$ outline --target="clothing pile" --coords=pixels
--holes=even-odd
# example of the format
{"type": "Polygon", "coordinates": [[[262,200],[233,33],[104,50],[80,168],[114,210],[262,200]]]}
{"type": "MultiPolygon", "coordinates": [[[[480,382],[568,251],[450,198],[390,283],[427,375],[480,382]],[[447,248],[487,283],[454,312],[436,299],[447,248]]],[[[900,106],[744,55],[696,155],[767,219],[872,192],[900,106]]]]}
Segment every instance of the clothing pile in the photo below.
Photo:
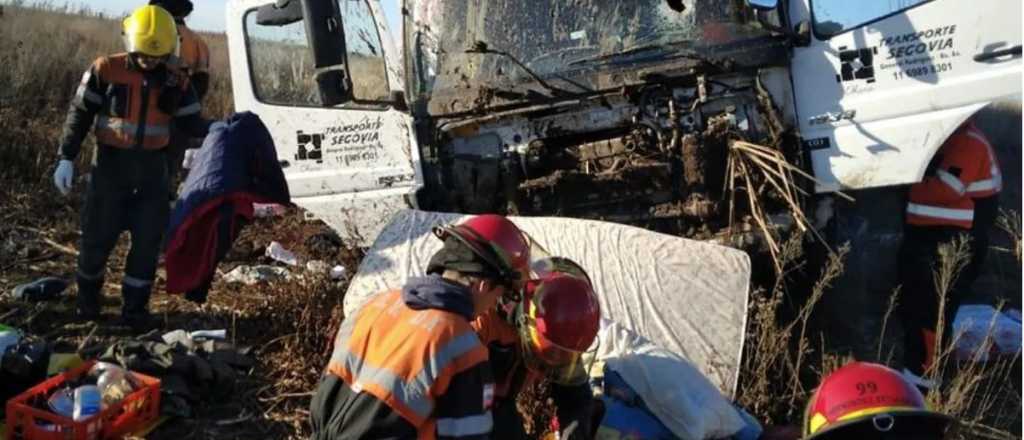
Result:
{"type": "Polygon", "coordinates": [[[116,364],[126,369],[161,379],[161,412],[165,415],[188,417],[192,415],[192,409],[197,403],[225,399],[234,391],[238,374],[251,368],[255,364],[247,349],[238,349],[230,344],[219,341],[177,336],[178,331],[162,335],[156,331],[135,338],[116,341],[98,358],[102,361],[116,364]]]}
{"type": "Polygon", "coordinates": [[[244,225],[254,217],[253,203],[290,204],[290,195],[271,135],[258,116],[250,112],[233,114],[223,123],[214,124],[200,149],[195,155],[181,195],[171,216],[166,248],[167,292],[185,292],[187,298],[198,303],[204,303],[217,265],[225,256],[244,225]]]}

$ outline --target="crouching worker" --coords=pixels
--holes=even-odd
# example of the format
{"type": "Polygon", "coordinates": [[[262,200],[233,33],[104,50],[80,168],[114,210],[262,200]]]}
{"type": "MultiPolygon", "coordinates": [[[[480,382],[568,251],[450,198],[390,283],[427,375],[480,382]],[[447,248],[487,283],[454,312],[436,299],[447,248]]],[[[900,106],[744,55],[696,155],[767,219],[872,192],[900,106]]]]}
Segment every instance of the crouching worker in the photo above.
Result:
{"type": "MultiPolygon", "coordinates": [[[[311,403],[311,421],[314,439],[441,438],[488,438],[492,429],[493,384],[487,350],[470,324],[474,318],[494,308],[498,298],[510,290],[519,290],[521,272],[512,266],[513,261],[528,261],[527,245],[512,251],[471,227],[479,217],[452,228],[463,233],[446,235],[442,248],[429,261],[426,277],[410,279],[402,289],[379,294],[343,322],[336,336],[333,354],[311,403]]],[[[516,228],[513,235],[522,239],[516,228]]]]}
{"type": "Polygon", "coordinates": [[[144,6],[134,11],[123,23],[123,36],[127,52],[98,58],[84,75],[70,106],[59,149],[60,160],[54,175],[55,185],[66,196],[72,187],[75,159],[82,143],[94,123],[97,148],[92,161],[92,170],[81,218],[82,238],[77,267],[77,313],[82,320],[98,320],[100,313],[100,292],[103,285],[107,259],[121,232],[127,229],[131,234],[131,243],[122,284],[123,309],[122,314],[125,323],[136,329],[149,325],[147,306],[153,284],[162,234],[168,222],[168,177],[166,153],[171,121],[193,137],[205,137],[211,122],[200,117],[200,106],[186,76],[167,65],[177,50],[178,38],[174,18],[164,9],[154,6],[144,6]]]}
{"type": "Polygon", "coordinates": [[[553,427],[560,433],[559,438],[564,440],[593,438],[604,407],[596,406],[590,386],[588,360],[584,355],[592,345],[598,333],[600,320],[600,306],[589,277],[579,265],[569,259],[554,257],[535,262],[533,269],[536,278],[527,283],[521,294],[504,296],[497,307],[475,321],[474,325],[489,349],[489,355],[496,382],[495,431],[502,433],[502,438],[523,439],[530,437],[524,429],[525,424],[517,408],[516,395],[546,380],[555,409],[556,422],[553,427]]]}
{"type": "Polygon", "coordinates": [[[942,440],[951,423],[951,418],[943,414],[928,410],[921,392],[901,374],[885,366],[871,363],[853,362],[839,369],[825,377],[809,402],[805,415],[804,434],[806,440],[942,440]]]}

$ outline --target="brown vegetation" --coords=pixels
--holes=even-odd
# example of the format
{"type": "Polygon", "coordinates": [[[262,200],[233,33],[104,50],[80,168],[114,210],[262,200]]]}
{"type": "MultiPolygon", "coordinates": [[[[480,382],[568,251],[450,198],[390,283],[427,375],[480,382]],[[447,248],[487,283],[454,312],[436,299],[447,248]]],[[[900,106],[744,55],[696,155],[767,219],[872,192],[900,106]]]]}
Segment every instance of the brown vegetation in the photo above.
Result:
{"type": "MultiPolygon", "coordinates": [[[[23,282],[46,275],[73,277],[78,236],[78,197],[59,198],[50,181],[59,131],[70,98],[85,68],[96,56],[121,50],[119,37],[110,19],[83,11],[76,13],[44,4],[32,9],[19,2],[4,7],[0,25],[0,113],[0,294],[23,282]]],[[[198,407],[199,417],[162,426],[151,438],[303,438],[308,436],[308,401],[326,361],[347,283],[311,277],[243,288],[216,281],[208,305],[200,308],[158,289],[151,305],[164,329],[226,328],[236,344],[254,346],[258,364],[230,401],[198,407]]],[[[770,424],[799,425],[804,406],[819,378],[841,365],[845,359],[822,348],[825,344],[809,326],[810,316],[833,280],[842,273],[845,248],[837,249],[801,296],[810,298],[789,312],[784,304],[794,288],[786,280],[806,270],[803,234],[778,240],[777,256],[782,276],[752,295],[748,331],[737,401],[759,419],[770,424]]],[[[941,377],[945,386],[928,397],[935,407],[960,419],[955,438],[1020,438],[1020,355],[983,364],[956,362],[947,351],[939,353],[933,377],[941,377]]],[[[280,218],[259,220],[245,231],[224,267],[263,261],[262,248],[273,238],[303,256],[320,258],[355,268],[361,255],[342,246],[325,252],[306,245],[309,238],[327,227],[304,221],[300,212],[292,211],[280,218]]],[[[71,321],[72,297],[55,304],[33,305],[0,298],[0,321],[49,338],[58,349],[75,350],[93,331],[71,321]]],[[[219,117],[232,110],[226,42],[223,35],[203,34],[212,51],[212,88],[205,104],[208,117],[219,117]]],[[[1011,240],[1006,249],[1018,262],[1009,271],[1019,279],[1021,227],[1018,202],[999,222],[1011,240]]],[[[126,247],[124,239],[111,257],[105,313],[113,316],[126,247]]],[[[941,286],[949,286],[960,263],[954,248],[937,275],[941,286]]],[[[91,342],[104,342],[127,334],[121,329],[103,324],[91,342]]],[[[882,328],[889,325],[898,296],[894,294],[882,328]]],[[[1012,291],[1011,298],[1020,296],[1019,284],[1012,291]]],[[[1019,177],[1019,142],[1016,168],[1019,177]]],[[[256,75],[273,75],[268,69],[256,75]]]]}

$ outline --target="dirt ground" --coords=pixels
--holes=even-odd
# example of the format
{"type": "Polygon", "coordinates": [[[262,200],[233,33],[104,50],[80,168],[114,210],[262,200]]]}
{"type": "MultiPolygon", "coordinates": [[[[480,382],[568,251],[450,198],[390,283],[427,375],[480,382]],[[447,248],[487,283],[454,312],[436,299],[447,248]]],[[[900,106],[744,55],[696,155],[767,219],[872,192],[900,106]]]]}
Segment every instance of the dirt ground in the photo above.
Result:
{"type": "MultiPolygon", "coordinates": [[[[257,366],[241,376],[230,399],[207,402],[195,409],[196,419],[173,419],[146,437],[156,439],[302,438],[307,431],[308,400],[326,360],[334,330],[318,327],[322,322],[338,322],[341,317],[332,315],[341,303],[348,280],[329,281],[325,274],[313,274],[302,268],[290,268],[294,279],[250,286],[224,283],[219,276],[212,287],[208,303],[200,306],[164,291],[162,268],[150,306],[156,328],[163,330],[228,329],[228,339],[240,347],[252,347],[257,366]]],[[[72,286],[61,300],[36,304],[11,300],[6,294],[18,284],[49,275],[74,280],[78,231],[75,195],[66,200],[45,187],[29,192],[13,192],[9,188],[2,191],[4,211],[0,215],[0,318],[0,322],[51,342],[54,352],[82,352],[93,355],[110,342],[132,336],[127,328],[115,325],[120,306],[120,279],[129,241],[126,233],[110,258],[103,300],[103,320],[94,331],[92,324],[76,323],[73,318],[74,300],[72,286]]],[[[298,209],[279,217],[254,221],[244,232],[219,270],[224,273],[241,264],[272,264],[262,251],[272,239],[298,254],[303,262],[317,258],[331,265],[342,264],[354,274],[359,256],[334,241],[328,228],[320,223],[304,221],[298,209]]]]}

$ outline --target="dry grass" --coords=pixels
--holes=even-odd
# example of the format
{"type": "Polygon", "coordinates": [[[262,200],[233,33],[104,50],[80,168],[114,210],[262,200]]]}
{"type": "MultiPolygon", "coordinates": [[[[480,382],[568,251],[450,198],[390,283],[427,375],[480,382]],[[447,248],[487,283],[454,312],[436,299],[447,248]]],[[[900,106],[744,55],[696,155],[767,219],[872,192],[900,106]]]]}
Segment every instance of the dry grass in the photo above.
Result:
{"type": "Polygon", "coordinates": [[[811,367],[807,359],[813,345],[808,330],[811,314],[831,284],[843,271],[843,260],[848,250],[845,246],[832,253],[819,278],[814,284],[809,298],[800,308],[794,318],[786,320],[781,317],[780,312],[786,292],[785,280],[788,275],[804,266],[802,250],[803,234],[793,234],[780,248],[777,260],[783,270],[770,292],[758,291],[754,293],[748,315],[748,325],[737,402],[753,414],[773,423],[784,423],[798,419],[802,408],[812,387],[804,378],[811,367]]]}
{"type": "MultiPolygon", "coordinates": [[[[118,22],[114,18],[101,15],[84,8],[75,9],[46,2],[30,3],[18,0],[5,5],[0,20],[0,84],[5,85],[0,92],[0,164],[0,177],[39,182],[47,180],[55,162],[61,126],[70,102],[84,72],[93,61],[100,56],[123,51],[118,22]]],[[[223,35],[203,34],[211,50],[211,87],[205,101],[205,116],[218,119],[231,111],[232,103],[226,43],[223,35]]],[[[90,154],[81,154],[80,161],[86,162],[90,154]]],[[[85,147],[92,147],[91,136],[85,147]]]]}
{"type": "MultiPolygon", "coordinates": [[[[5,5],[0,24],[0,116],[0,205],[0,238],[11,238],[19,252],[0,262],[0,288],[8,288],[33,276],[74,273],[74,257],[61,250],[75,247],[77,205],[54,196],[50,180],[59,130],[67,105],[84,69],[97,56],[122,50],[115,26],[109,18],[39,2],[29,9],[24,2],[5,5]],[[15,237],[12,226],[31,227],[46,234],[26,233],[15,237]]],[[[239,397],[244,408],[257,413],[242,438],[301,438],[308,435],[308,397],[326,361],[345,285],[311,279],[243,289],[216,283],[209,307],[198,312],[179,299],[157,294],[155,306],[168,327],[198,321],[204,325],[228,327],[241,344],[255,344],[260,365],[239,397]]],[[[777,282],[753,294],[737,401],[762,421],[772,424],[800,424],[803,408],[819,378],[843,364],[847,359],[823,353],[824,344],[809,327],[809,316],[828,292],[827,288],[842,272],[846,248],[837,249],[808,289],[810,297],[791,314],[785,313],[786,279],[807,267],[801,246],[806,235],[799,233],[776,242],[777,282]]],[[[958,362],[947,352],[942,352],[932,373],[946,385],[928,397],[935,407],[962,420],[952,438],[1020,438],[1020,355],[983,364],[958,362]]],[[[213,54],[211,92],[206,102],[207,116],[220,116],[232,110],[225,39],[222,35],[204,34],[213,54]]],[[[738,182],[759,192],[760,185],[772,185],[769,176],[794,200],[803,195],[791,184],[794,173],[749,147],[741,159],[751,167],[765,161],[761,171],[748,169],[755,180],[738,182]]],[[[190,438],[198,432],[202,438],[218,438],[216,419],[180,422],[164,428],[158,438],[190,438]]],[[[303,236],[302,222],[261,222],[248,231],[295,245],[303,236]]],[[[31,330],[44,334],[66,331],[54,323],[68,318],[68,310],[32,310],[25,314],[31,330]]],[[[1000,219],[1000,227],[1015,240],[1014,256],[1021,259],[1020,211],[1007,211],[1000,219]]],[[[954,260],[940,266],[939,285],[950,286],[961,263],[954,260]]],[[[893,294],[882,326],[888,326],[899,295],[893,294]]],[[[290,68],[304,61],[282,55],[274,59],[290,68]]],[[[352,269],[358,262],[358,254],[336,259],[352,269]]],[[[123,242],[112,261],[123,259],[123,242]]],[[[239,434],[222,432],[220,438],[238,438],[239,434]]],[[[256,75],[274,75],[274,66],[256,75]]],[[[121,273],[114,262],[110,273],[121,273]]],[[[952,258],[959,254],[955,249],[947,253],[952,258]]]]}
{"type": "Polygon", "coordinates": [[[1022,241],[1021,218],[1019,214],[1011,210],[1001,209],[1000,215],[997,219],[997,226],[1009,236],[1013,245],[1010,250],[1015,257],[1019,264],[1022,260],[1022,241]]]}
{"type": "MultiPolygon", "coordinates": [[[[748,326],[737,402],[758,418],[770,424],[799,424],[808,400],[820,379],[853,359],[829,353],[825,340],[815,340],[817,333],[808,330],[811,314],[835,279],[842,274],[847,247],[840,248],[830,257],[811,288],[810,296],[791,317],[784,317],[783,304],[787,293],[785,280],[806,267],[801,246],[804,236],[797,232],[780,245],[779,260],[784,271],[769,291],[761,290],[754,292],[748,314],[748,326]]],[[[927,376],[943,384],[927,396],[930,408],[953,416],[958,422],[947,436],[949,440],[986,439],[1020,439],[1021,403],[1019,377],[1021,373],[1020,354],[994,357],[987,362],[959,362],[953,355],[951,347],[936,353],[927,376]]],[[[935,282],[940,292],[948,292],[968,260],[966,241],[957,241],[944,247],[935,272],[935,282]]],[[[890,297],[879,338],[878,358],[892,360],[892,353],[883,353],[884,339],[900,297],[900,288],[890,297]]],[[[939,295],[940,317],[945,306],[944,295],[939,295]]],[[[941,319],[935,328],[940,334],[944,324],[941,319]]]]}

